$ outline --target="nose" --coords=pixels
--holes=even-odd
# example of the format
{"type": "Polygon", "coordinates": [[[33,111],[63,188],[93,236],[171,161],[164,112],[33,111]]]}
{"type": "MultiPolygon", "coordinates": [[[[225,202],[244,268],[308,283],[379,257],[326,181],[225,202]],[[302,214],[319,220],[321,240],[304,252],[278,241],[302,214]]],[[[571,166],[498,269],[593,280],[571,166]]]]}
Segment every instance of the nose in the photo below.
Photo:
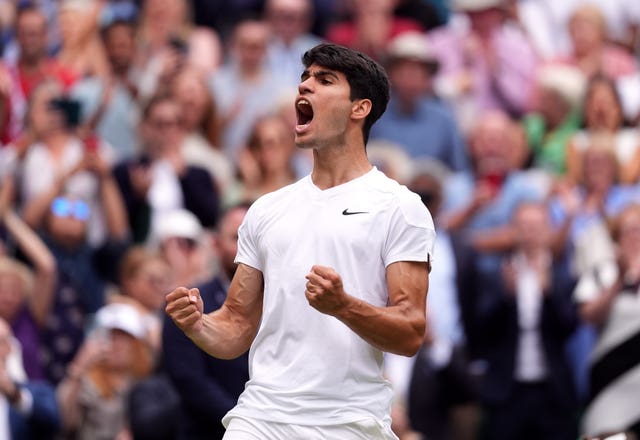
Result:
{"type": "Polygon", "coordinates": [[[312,79],[313,78],[309,77],[299,83],[298,88],[299,94],[311,93],[312,92],[312,88],[311,83],[312,79]]]}

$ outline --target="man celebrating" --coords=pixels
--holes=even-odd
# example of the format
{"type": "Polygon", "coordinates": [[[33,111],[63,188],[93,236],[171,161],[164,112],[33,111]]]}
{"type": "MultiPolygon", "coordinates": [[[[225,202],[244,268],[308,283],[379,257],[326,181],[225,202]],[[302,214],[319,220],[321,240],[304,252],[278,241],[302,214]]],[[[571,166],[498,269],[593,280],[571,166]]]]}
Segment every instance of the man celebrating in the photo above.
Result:
{"type": "Polygon", "coordinates": [[[431,255],[435,236],[433,220],[418,197],[370,165],[365,148],[370,128],[386,108],[390,89],[384,69],[365,55],[340,46],[322,43],[303,55],[304,67],[296,103],[298,122],[295,130],[297,147],[313,149],[314,165],[312,173],[298,182],[258,199],[250,208],[239,231],[237,270],[222,308],[205,315],[198,289],[177,288],[167,296],[166,311],[191,340],[214,357],[235,358],[249,349],[250,379],[235,408],[224,417],[227,440],[300,438],[309,439],[396,439],[390,428],[390,407],[392,392],[382,373],[382,351],[412,356],[421,345],[425,328],[425,306],[431,255]]]}

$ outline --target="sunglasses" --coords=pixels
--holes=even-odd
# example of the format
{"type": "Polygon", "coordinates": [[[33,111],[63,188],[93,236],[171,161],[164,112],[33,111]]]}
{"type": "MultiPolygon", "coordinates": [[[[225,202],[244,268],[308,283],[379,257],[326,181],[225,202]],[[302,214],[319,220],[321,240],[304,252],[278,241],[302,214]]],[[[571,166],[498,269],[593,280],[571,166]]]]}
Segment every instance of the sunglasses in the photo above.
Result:
{"type": "Polygon", "coordinates": [[[57,217],[65,218],[72,217],[78,220],[87,221],[90,216],[90,207],[86,202],[79,200],[71,200],[60,197],[53,200],[51,207],[51,212],[57,217]]]}

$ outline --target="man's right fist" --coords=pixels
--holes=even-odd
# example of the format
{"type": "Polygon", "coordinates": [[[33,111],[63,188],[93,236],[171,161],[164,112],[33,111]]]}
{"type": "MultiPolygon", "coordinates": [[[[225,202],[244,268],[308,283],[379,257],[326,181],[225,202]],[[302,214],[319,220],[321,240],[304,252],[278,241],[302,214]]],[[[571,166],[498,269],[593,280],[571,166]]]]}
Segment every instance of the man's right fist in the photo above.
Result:
{"type": "Polygon", "coordinates": [[[172,319],[177,326],[188,335],[200,332],[203,325],[203,301],[197,288],[189,289],[182,287],[178,287],[166,296],[166,304],[165,311],[172,319]]]}

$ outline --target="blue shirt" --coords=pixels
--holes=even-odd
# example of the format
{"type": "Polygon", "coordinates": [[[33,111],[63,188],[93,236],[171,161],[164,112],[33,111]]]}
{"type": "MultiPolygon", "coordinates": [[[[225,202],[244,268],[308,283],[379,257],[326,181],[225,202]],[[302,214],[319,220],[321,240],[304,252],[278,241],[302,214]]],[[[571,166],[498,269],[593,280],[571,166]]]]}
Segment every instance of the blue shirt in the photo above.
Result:
{"type": "Polygon", "coordinates": [[[400,145],[413,158],[428,157],[438,159],[454,171],[463,171],[469,168],[465,144],[453,116],[445,104],[434,98],[424,98],[417,101],[414,111],[410,113],[405,113],[400,109],[397,101],[392,98],[385,113],[373,126],[371,130],[370,139],[378,139],[390,141],[400,145]]]}

